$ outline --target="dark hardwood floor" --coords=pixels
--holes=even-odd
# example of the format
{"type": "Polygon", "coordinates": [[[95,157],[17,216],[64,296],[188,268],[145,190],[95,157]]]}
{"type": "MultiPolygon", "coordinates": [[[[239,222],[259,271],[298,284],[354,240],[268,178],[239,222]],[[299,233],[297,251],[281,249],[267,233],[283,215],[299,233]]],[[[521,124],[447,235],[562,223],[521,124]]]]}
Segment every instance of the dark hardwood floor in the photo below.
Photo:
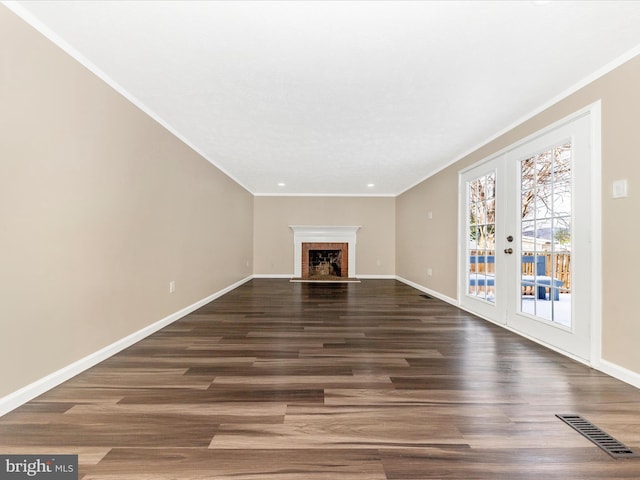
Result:
{"type": "Polygon", "coordinates": [[[555,417],[556,413],[578,413],[635,450],[640,451],[640,391],[435,299],[425,298],[419,291],[394,280],[364,280],[360,283],[310,284],[261,279],[250,282],[16,410],[0,418],[0,453],[79,453],[81,479],[141,480],[196,479],[370,479],[547,479],[640,479],[640,458],[615,460],[555,417]]]}

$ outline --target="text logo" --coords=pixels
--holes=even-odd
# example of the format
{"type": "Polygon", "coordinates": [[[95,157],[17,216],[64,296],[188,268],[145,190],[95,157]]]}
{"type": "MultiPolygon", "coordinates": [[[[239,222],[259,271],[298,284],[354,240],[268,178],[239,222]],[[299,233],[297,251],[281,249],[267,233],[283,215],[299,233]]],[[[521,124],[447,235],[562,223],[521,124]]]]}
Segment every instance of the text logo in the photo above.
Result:
{"type": "Polygon", "coordinates": [[[51,480],[78,480],[78,455],[0,455],[0,480],[44,479],[51,480]]]}

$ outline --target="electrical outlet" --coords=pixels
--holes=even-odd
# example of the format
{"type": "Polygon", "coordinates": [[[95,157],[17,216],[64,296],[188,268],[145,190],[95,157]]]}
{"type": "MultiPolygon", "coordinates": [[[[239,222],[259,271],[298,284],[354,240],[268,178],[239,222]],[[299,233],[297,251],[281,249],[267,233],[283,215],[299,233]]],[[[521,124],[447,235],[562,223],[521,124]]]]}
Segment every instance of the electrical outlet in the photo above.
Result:
{"type": "Polygon", "coordinates": [[[427,271],[427,276],[432,276],[433,274],[433,272],[431,268],[428,268],[427,271]]]}
{"type": "Polygon", "coordinates": [[[176,289],[176,282],[174,281],[170,281],[169,284],[169,293],[174,293],[176,289]]]}

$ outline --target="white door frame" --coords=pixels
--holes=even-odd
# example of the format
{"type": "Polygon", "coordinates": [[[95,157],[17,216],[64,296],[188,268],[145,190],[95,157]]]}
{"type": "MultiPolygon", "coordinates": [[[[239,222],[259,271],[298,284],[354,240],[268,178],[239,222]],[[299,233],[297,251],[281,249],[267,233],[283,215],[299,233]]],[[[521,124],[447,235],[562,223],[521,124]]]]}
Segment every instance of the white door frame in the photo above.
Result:
{"type": "MultiPolygon", "coordinates": [[[[588,115],[590,126],[590,186],[591,192],[590,201],[590,265],[589,269],[591,298],[590,341],[590,354],[588,360],[578,357],[547,343],[518,331],[503,323],[466,307],[460,302],[467,290],[466,277],[462,272],[466,267],[466,212],[463,205],[459,205],[458,232],[458,306],[485,319],[571,358],[598,368],[601,363],[602,313],[602,223],[601,219],[602,191],[601,160],[601,102],[597,101],[526,137],[482,160],[459,171],[458,180],[458,197],[460,202],[462,189],[466,188],[463,181],[463,175],[470,170],[474,169],[485,163],[498,159],[511,151],[580,117],[588,115]]],[[[502,247],[497,237],[496,250],[502,247]]]]}

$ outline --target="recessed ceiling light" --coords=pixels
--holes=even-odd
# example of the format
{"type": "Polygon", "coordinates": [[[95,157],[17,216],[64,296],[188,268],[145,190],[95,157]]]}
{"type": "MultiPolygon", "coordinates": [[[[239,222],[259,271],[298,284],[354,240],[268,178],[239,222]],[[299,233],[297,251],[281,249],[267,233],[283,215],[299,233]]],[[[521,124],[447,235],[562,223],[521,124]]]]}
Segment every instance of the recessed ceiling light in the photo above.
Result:
{"type": "Polygon", "coordinates": [[[286,184],[283,182],[279,182],[278,185],[278,187],[284,187],[286,184]]]}
{"type": "Polygon", "coordinates": [[[370,183],[366,185],[368,186],[367,187],[371,188],[375,187],[375,184],[374,183],[370,183]]]}

